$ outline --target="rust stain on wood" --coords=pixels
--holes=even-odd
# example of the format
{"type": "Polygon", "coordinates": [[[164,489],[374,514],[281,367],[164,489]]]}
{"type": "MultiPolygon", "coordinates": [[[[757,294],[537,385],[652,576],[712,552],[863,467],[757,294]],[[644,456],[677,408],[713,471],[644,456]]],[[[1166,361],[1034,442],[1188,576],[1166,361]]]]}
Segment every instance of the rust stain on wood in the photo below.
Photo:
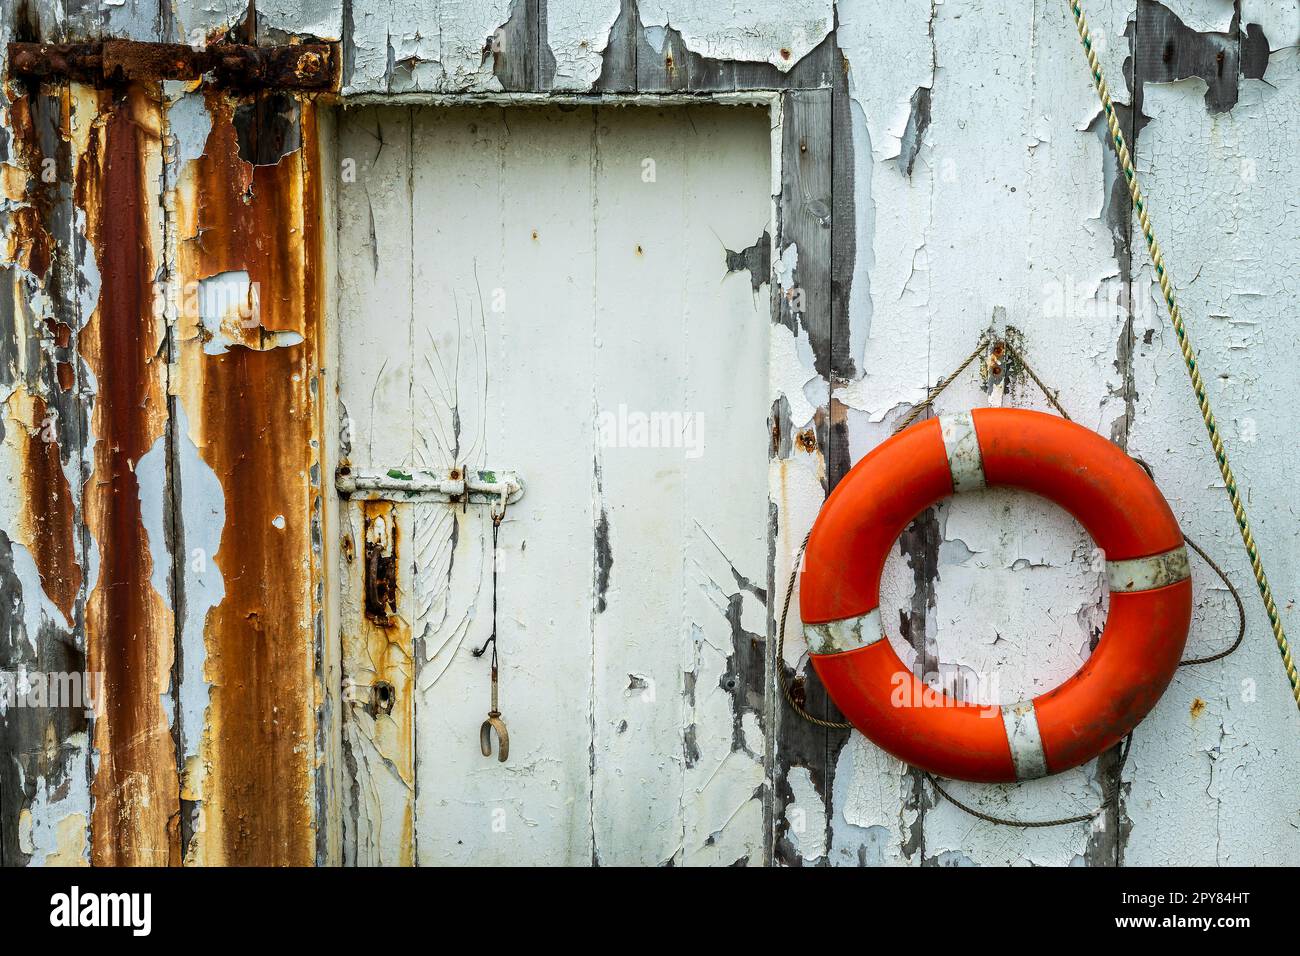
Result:
{"type": "Polygon", "coordinates": [[[319,447],[322,430],[319,388],[319,182],[304,159],[317,149],[313,104],[301,104],[302,146],[272,165],[254,166],[242,160],[233,116],[236,102],[222,92],[205,94],[213,125],[203,155],[182,169],[176,199],[177,273],[183,284],[234,271],[247,272],[259,306],[248,331],[257,338],[263,328],[297,332],[301,341],[262,350],[237,340],[218,354],[208,354],[194,317],[181,316],[176,392],[188,414],[192,440],[223,486],[226,519],[216,560],[225,582],[225,599],[208,613],[205,627],[206,675],[211,687],[201,758],[203,781],[195,839],[186,859],[209,864],[308,865],[314,861],[313,781],[315,726],[314,630],[319,559],[312,545],[312,522],[319,511],[319,447]]]}
{"type": "Polygon", "coordinates": [[[23,423],[26,430],[26,451],[23,457],[22,486],[25,506],[21,519],[25,526],[23,530],[45,593],[69,622],[74,619],[74,605],[82,582],[82,571],[77,562],[74,538],[75,513],[71,490],[62,466],[57,426],[42,398],[31,395],[29,416],[23,423]]]}
{"type": "Polygon", "coordinates": [[[81,352],[97,386],[91,418],[94,443],[92,471],[84,489],[87,524],[99,554],[98,575],[86,608],[88,669],[104,673],[104,715],[94,724],[94,743],[100,759],[93,783],[92,860],[95,864],[162,865],[178,862],[179,791],[174,747],[161,697],[169,690],[173,655],[173,615],[150,585],[152,561],[141,511],[136,464],[165,431],[165,364],[157,352],[162,332],[151,301],[157,264],[152,205],[161,185],[161,116],[157,91],[133,84],[117,102],[100,93],[99,113],[77,173],[77,205],[84,209],[101,279],[99,303],[80,337],[81,352]]]}
{"type": "Polygon", "coordinates": [[[395,858],[383,858],[382,863],[404,866],[415,864],[415,664],[411,625],[403,598],[411,592],[409,581],[404,588],[401,573],[403,507],[390,501],[364,501],[359,503],[366,561],[360,570],[363,587],[361,607],[353,620],[343,620],[345,674],[367,700],[364,717],[355,713],[360,732],[367,737],[382,760],[371,772],[395,775],[402,799],[393,802],[379,801],[378,814],[398,812],[400,820],[382,825],[398,835],[395,858]],[[371,555],[386,556],[392,573],[387,585],[391,603],[385,603],[382,616],[370,613],[370,563],[371,555]]]}
{"type": "MultiPolygon", "coordinates": [[[[41,351],[36,366],[23,369],[24,381],[7,400],[6,417],[17,433],[11,440],[20,463],[20,489],[25,506],[18,518],[23,544],[33,556],[44,592],[70,623],[75,618],[74,607],[82,582],[82,569],[78,563],[74,535],[77,517],[71,488],[62,461],[76,452],[63,446],[63,426],[57,409],[50,407],[51,393],[71,390],[75,377],[71,364],[55,358],[71,344],[71,328],[49,316],[40,327],[27,330],[41,337],[41,351]]],[[[35,279],[46,282],[47,291],[57,293],[48,281],[56,241],[50,231],[60,184],[44,174],[49,167],[47,160],[57,160],[42,153],[34,110],[47,112],[46,123],[66,132],[69,104],[67,95],[43,96],[35,105],[29,93],[13,90],[15,97],[9,108],[15,158],[13,178],[5,184],[5,195],[14,201],[6,234],[7,257],[29,271],[35,279]]]]}

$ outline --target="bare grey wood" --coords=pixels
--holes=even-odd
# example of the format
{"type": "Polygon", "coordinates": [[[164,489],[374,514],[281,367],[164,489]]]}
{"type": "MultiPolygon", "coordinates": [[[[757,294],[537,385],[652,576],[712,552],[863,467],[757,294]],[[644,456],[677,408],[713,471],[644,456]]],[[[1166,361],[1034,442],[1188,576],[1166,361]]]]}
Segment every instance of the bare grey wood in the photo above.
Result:
{"type": "MultiPolygon", "coordinates": [[[[794,245],[798,252],[792,287],[774,296],[773,321],[809,338],[817,372],[830,383],[832,328],[832,200],[833,106],[831,89],[789,91],[783,97],[782,185],[776,247],[778,257],[794,245]]],[[[783,811],[794,797],[787,778],[792,767],[806,768],[825,808],[824,820],[830,820],[831,739],[828,730],[800,719],[779,698],[775,702],[772,813],[775,824],[773,861],[798,866],[803,861],[784,829],[789,824],[783,811]]],[[[802,694],[809,714],[835,720],[833,706],[810,669],[805,680],[795,680],[796,694],[802,694]]],[[[773,408],[774,454],[779,458],[794,454],[788,408],[773,408]]],[[[773,617],[768,666],[773,669],[786,666],[776,653],[775,627],[779,622],[780,602],[769,602],[773,617]]],[[[829,425],[827,409],[818,409],[814,429],[817,447],[828,448],[829,425]]],[[[787,581],[773,581],[772,594],[784,595],[787,581]]]]}

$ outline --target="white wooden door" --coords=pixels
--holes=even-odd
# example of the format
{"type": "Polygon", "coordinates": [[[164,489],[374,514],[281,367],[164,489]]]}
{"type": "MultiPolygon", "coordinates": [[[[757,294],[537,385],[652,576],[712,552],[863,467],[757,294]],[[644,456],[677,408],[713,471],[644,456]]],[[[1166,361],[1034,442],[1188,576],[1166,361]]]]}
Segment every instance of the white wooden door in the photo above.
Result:
{"type": "Polygon", "coordinates": [[[355,163],[356,178],[339,191],[339,336],[343,461],[358,469],[474,467],[517,470],[527,489],[500,526],[498,615],[501,707],[512,737],[508,763],[480,755],[478,733],[489,706],[489,660],[472,656],[492,630],[492,538],[488,507],[348,501],[342,507],[345,784],[342,798],[348,859],[363,863],[761,863],[763,842],[764,723],[762,682],[768,587],[768,353],[771,324],[765,253],[771,217],[770,118],[752,107],[585,108],[389,108],[347,111],[340,119],[339,156],[355,163]],[[383,627],[365,613],[366,540],[376,555],[395,556],[395,608],[383,627]]]}

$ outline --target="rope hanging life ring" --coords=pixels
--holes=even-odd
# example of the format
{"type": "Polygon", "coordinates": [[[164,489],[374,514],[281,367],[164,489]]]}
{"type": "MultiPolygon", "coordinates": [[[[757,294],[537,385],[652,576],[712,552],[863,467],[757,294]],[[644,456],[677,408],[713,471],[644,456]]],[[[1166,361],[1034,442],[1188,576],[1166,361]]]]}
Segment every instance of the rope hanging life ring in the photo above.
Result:
{"type": "Polygon", "coordinates": [[[942,776],[978,782],[1009,782],[1055,774],[1082,764],[1120,741],[1153,707],[1177,669],[1191,620],[1192,590],[1184,538],[1168,504],[1146,472],[1119,447],[1082,426],[1038,411],[987,408],[918,422],[881,444],[850,470],[826,501],[808,540],[800,587],[800,611],[813,666],[838,709],[868,738],[903,761],[942,776]],[[1064,684],[1030,701],[997,707],[962,701],[925,685],[903,664],[884,635],[879,604],[880,579],[888,552],[914,516],[945,497],[986,487],[1015,487],[1049,499],[1074,516],[1104,552],[1111,599],[1105,629],[1087,662],[1064,684]]]}

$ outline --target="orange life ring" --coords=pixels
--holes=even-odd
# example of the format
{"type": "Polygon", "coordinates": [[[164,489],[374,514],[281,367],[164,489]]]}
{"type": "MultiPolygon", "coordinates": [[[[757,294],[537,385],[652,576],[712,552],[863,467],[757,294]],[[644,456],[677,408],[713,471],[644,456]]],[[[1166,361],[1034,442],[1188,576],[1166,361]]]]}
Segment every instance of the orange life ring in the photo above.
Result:
{"type": "Polygon", "coordinates": [[[1162,494],[1141,467],[1115,444],[1070,421],[1028,410],[990,408],[936,418],[913,425],[875,448],[844,477],[825,503],[809,537],[801,583],[800,609],[813,665],[831,698],[852,724],[880,747],[909,763],[943,776],[982,782],[1006,782],[1054,774],[1086,762],[1121,740],[1153,708],[1178,666],[1190,624],[1192,595],[1187,553],[1179,526],[1162,494]],[[1016,487],[1052,500],[1076,518],[1105,553],[1111,600],[1105,628],[1089,659],[1067,682],[1033,700],[1000,707],[962,701],[925,685],[905,666],[884,636],[879,605],[879,582],[888,552],[911,519],[941,498],[987,486],[1016,487]]]}

